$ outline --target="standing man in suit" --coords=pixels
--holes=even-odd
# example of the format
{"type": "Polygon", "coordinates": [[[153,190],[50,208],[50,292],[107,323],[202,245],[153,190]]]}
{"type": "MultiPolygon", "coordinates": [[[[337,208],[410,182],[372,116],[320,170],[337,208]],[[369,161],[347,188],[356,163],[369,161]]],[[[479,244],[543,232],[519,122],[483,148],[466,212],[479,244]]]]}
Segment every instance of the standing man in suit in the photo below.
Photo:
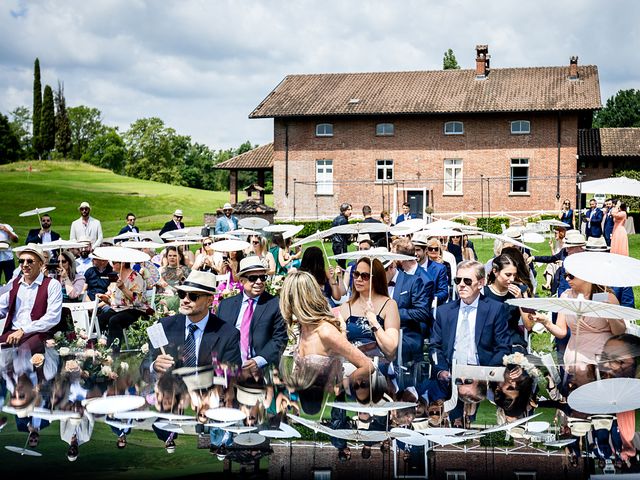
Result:
{"type": "MultiPolygon", "coordinates": [[[[332,250],[335,256],[336,255],[347,252],[350,235],[346,234],[333,234],[331,238],[332,244],[332,250]]],[[[331,227],[334,227],[348,224],[352,211],[352,205],[348,203],[342,203],[340,206],[340,213],[332,222],[331,227]]],[[[338,260],[337,263],[343,270],[346,269],[346,260],[338,260]]]]}
{"type": "Polygon", "coordinates": [[[229,325],[234,327],[239,333],[239,344],[242,361],[243,373],[248,377],[259,378],[263,367],[269,364],[278,366],[282,352],[285,348],[288,336],[280,310],[278,299],[265,291],[267,276],[265,268],[257,256],[250,256],[241,260],[238,275],[243,288],[241,293],[221,301],[218,310],[218,316],[229,325]]]}
{"type": "Polygon", "coordinates": [[[163,318],[159,321],[163,327],[169,343],[165,348],[166,354],[159,354],[158,350],[154,351],[155,357],[152,367],[155,372],[161,374],[172,368],[204,366],[211,365],[216,361],[230,365],[239,365],[241,361],[239,346],[239,334],[237,330],[210,312],[216,288],[216,276],[210,273],[199,271],[192,271],[182,285],[176,287],[180,303],[178,315],[163,318]]]}
{"type": "Polygon", "coordinates": [[[438,305],[444,304],[447,300],[449,295],[448,288],[448,283],[447,268],[444,264],[430,260],[427,254],[427,250],[441,251],[441,245],[437,239],[429,240],[427,236],[422,232],[418,232],[413,236],[412,241],[417,262],[420,268],[424,269],[428,274],[432,280],[434,285],[434,295],[438,300],[438,305]]]}
{"type": "Polygon", "coordinates": [[[40,219],[41,228],[30,229],[28,233],[25,245],[30,244],[40,244],[55,241],[60,239],[60,235],[56,232],[51,230],[52,222],[50,215],[46,214],[43,214],[40,219]]]}
{"type": "MultiPolygon", "coordinates": [[[[118,235],[122,235],[122,234],[134,232],[135,233],[139,233],[139,228],[135,225],[136,217],[133,213],[129,212],[126,216],[126,225],[119,231],[118,235]]],[[[133,237],[132,240],[139,239],[138,237],[133,237]]],[[[119,240],[115,243],[122,241],[123,240],[119,240]]]]}
{"type": "Polygon", "coordinates": [[[407,201],[402,204],[402,214],[398,215],[398,216],[395,223],[397,225],[402,222],[414,218],[410,213],[410,205],[407,201]]]}
{"type": "Polygon", "coordinates": [[[603,232],[605,241],[607,246],[611,247],[611,236],[613,231],[614,225],[614,220],[611,211],[613,207],[617,202],[617,199],[608,198],[605,202],[604,219],[604,223],[603,232]]]}
{"type": "Polygon", "coordinates": [[[216,221],[215,228],[215,234],[220,234],[228,232],[234,230],[238,229],[238,218],[232,215],[234,210],[230,203],[225,203],[222,209],[223,215],[218,217],[216,221]]]}
{"type": "Polygon", "coordinates": [[[176,209],[173,214],[173,219],[165,223],[159,234],[161,237],[165,233],[171,231],[183,229],[186,227],[182,221],[183,217],[183,213],[181,209],[176,209]]]}
{"type": "Polygon", "coordinates": [[[597,201],[593,198],[589,201],[590,208],[583,217],[584,221],[586,222],[585,235],[587,239],[590,237],[599,237],[603,235],[602,227],[603,213],[601,209],[597,207],[597,201]]]}
{"type": "MultiPolygon", "coordinates": [[[[511,353],[511,341],[508,326],[507,312],[502,303],[486,298],[480,294],[485,280],[485,270],[483,265],[476,261],[468,260],[460,263],[457,269],[457,275],[454,280],[458,293],[459,299],[448,303],[438,309],[431,336],[430,351],[434,375],[437,381],[435,385],[440,394],[439,398],[445,398],[449,394],[451,385],[451,368],[454,358],[458,364],[469,365],[494,366],[502,365],[503,356],[511,353]]],[[[439,399],[436,392],[432,391],[430,397],[431,401],[439,399]]]]}

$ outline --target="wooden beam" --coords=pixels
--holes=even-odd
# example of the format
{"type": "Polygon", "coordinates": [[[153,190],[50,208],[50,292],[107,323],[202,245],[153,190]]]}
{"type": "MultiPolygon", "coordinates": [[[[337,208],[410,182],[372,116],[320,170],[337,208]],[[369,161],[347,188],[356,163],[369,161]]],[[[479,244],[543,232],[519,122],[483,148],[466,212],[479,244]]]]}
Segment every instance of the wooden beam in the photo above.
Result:
{"type": "Polygon", "coordinates": [[[229,178],[230,200],[230,204],[236,204],[238,201],[238,170],[230,170],[229,178]]]}

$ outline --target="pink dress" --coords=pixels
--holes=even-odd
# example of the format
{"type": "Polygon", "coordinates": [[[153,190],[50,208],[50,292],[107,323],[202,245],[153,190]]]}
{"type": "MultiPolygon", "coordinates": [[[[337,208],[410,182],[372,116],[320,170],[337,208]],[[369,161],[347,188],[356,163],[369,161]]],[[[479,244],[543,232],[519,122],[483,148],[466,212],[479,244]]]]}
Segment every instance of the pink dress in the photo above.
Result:
{"type": "Polygon", "coordinates": [[[625,227],[627,215],[625,211],[619,211],[613,214],[614,222],[614,226],[611,238],[611,253],[628,256],[629,254],[627,233],[625,227]]]}

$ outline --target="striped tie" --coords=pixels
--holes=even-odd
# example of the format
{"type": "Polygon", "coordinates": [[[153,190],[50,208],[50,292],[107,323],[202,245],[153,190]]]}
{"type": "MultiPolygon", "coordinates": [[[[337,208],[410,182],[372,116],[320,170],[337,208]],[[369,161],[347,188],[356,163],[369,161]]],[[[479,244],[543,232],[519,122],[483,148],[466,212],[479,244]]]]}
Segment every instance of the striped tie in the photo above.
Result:
{"type": "Polygon", "coordinates": [[[195,323],[190,323],[188,326],[189,332],[185,341],[184,347],[183,362],[183,366],[188,367],[195,367],[197,364],[196,357],[196,347],[195,338],[194,334],[198,327],[195,323]]]}

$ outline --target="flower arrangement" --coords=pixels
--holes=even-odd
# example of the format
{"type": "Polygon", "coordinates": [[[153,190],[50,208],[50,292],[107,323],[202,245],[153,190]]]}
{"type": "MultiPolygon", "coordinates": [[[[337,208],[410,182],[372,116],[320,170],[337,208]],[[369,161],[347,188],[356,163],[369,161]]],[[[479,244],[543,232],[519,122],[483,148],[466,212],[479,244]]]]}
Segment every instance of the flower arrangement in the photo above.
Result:
{"type": "Polygon", "coordinates": [[[274,296],[278,296],[283,286],[285,276],[281,275],[274,275],[271,279],[267,280],[266,285],[266,291],[274,296]]]}
{"type": "Polygon", "coordinates": [[[540,370],[536,367],[528,360],[524,354],[517,352],[503,357],[503,365],[515,365],[519,366],[530,376],[534,378],[540,378],[541,374],[540,370]]]}
{"type": "Polygon", "coordinates": [[[212,313],[216,313],[220,302],[220,300],[234,296],[240,293],[242,289],[242,283],[232,280],[228,282],[222,282],[217,285],[215,294],[211,309],[212,313]]]}

